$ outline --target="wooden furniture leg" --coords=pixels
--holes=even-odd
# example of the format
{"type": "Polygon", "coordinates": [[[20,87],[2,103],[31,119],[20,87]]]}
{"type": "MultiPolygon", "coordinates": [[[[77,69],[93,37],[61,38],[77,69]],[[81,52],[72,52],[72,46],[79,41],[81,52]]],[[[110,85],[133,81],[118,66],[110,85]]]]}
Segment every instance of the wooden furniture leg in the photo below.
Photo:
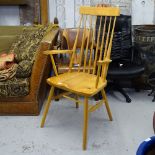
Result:
{"type": "Polygon", "coordinates": [[[83,150],[86,150],[87,146],[87,137],[88,123],[88,97],[85,97],[84,104],[84,114],[83,127],[83,150]]]}
{"type": "Polygon", "coordinates": [[[106,95],[105,90],[103,90],[101,91],[103,99],[105,100],[105,104],[106,108],[110,121],[112,121],[113,120],[112,115],[108,102],[106,95]]]}
{"type": "MultiPolygon", "coordinates": [[[[76,107],[78,110],[79,106],[79,103],[77,101],[76,103],[76,107]]],[[[78,95],[76,95],[76,100],[78,100],[78,95]]]]}
{"type": "Polygon", "coordinates": [[[54,91],[54,87],[52,86],[50,90],[47,102],[45,106],[45,110],[44,111],[41,123],[41,128],[45,127],[44,126],[44,125],[48,111],[50,106],[52,97],[53,97],[54,91]]]}

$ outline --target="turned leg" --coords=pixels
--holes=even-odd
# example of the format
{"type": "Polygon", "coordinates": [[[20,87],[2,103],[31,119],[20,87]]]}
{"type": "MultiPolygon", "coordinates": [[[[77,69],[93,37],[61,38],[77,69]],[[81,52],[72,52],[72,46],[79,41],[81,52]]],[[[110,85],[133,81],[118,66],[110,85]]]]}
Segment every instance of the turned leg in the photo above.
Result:
{"type": "Polygon", "coordinates": [[[50,106],[52,97],[53,97],[54,91],[54,87],[52,86],[50,90],[47,102],[45,106],[45,110],[44,110],[42,119],[41,124],[41,128],[45,126],[44,125],[48,111],[50,106]]]}
{"type": "Polygon", "coordinates": [[[106,95],[105,90],[103,90],[101,91],[103,99],[105,100],[105,104],[106,108],[110,121],[112,121],[113,120],[112,115],[108,102],[106,95]]]}

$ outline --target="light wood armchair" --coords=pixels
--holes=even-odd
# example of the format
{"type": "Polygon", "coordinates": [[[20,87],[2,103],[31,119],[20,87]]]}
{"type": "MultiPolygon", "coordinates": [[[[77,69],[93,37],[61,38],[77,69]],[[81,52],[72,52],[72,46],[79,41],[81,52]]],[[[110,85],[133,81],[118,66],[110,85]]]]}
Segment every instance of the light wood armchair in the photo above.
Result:
{"type": "Polygon", "coordinates": [[[80,7],[80,11],[81,17],[79,26],[77,30],[76,37],[73,48],[66,50],[53,50],[45,51],[43,54],[50,55],[53,66],[54,71],[56,76],[48,78],[47,82],[51,87],[48,98],[43,115],[41,126],[43,128],[45,121],[52,99],[64,97],[73,100],[77,104],[83,104],[84,106],[83,134],[83,150],[86,150],[87,142],[88,117],[89,112],[93,112],[99,108],[100,108],[104,103],[110,120],[112,121],[112,116],[106,95],[104,88],[106,87],[107,83],[106,77],[109,64],[111,62],[110,58],[112,45],[112,41],[114,33],[116,18],[120,13],[119,7],[80,7]],[[71,58],[68,72],[63,74],[58,75],[58,72],[54,60],[53,55],[62,53],[60,54],[67,54],[65,53],[71,54],[71,58]],[[80,57],[77,68],[77,71],[73,70],[74,59],[76,54],[77,45],[81,27],[84,22],[84,28],[82,36],[82,41],[80,49],[80,57]],[[88,104],[88,99],[98,93],[98,92],[102,92],[103,99],[99,102],[92,106],[88,104]],[[97,16],[101,16],[100,24],[99,29],[96,36],[96,22],[97,16]],[[64,90],[65,92],[54,97],[54,89],[57,88],[64,90]],[[85,47],[84,45],[86,31],[88,27],[89,22],[89,32],[87,42],[85,47]],[[84,96],[84,103],[78,100],[78,96],[84,96]],[[95,37],[97,36],[96,47],[94,51],[95,37]],[[71,93],[75,94],[75,98],[72,98],[68,95],[73,94],[71,93]],[[103,17],[105,20],[104,24],[101,23],[103,17]],[[89,44],[91,40],[91,47],[89,50],[89,44]],[[93,70],[91,72],[91,66],[93,66],[93,70]],[[79,67],[83,66],[82,71],[79,67]],[[103,26],[103,32],[100,31],[103,26]],[[93,32],[92,37],[91,36],[91,31],[93,32]],[[102,32],[102,36],[100,38],[101,34],[102,32]]]}

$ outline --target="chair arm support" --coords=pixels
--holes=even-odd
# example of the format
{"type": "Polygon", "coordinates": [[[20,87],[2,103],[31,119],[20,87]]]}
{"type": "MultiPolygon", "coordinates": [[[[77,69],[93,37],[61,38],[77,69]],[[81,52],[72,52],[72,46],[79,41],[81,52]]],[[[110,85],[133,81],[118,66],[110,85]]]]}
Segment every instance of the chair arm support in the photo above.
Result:
{"type": "Polygon", "coordinates": [[[97,61],[98,68],[97,73],[97,77],[95,86],[97,89],[98,85],[100,76],[101,69],[103,66],[101,65],[105,64],[109,64],[112,60],[111,60],[107,58],[103,59],[105,60],[101,60],[97,61]],[[102,67],[101,68],[101,66],[102,66],[102,67]]]}
{"type": "Polygon", "coordinates": [[[113,61],[107,58],[103,59],[105,60],[99,60],[97,63],[97,65],[103,65],[103,64],[112,62],[113,61]]]}
{"type": "Polygon", "coordinates": [[[46,55],[50,55],[59,54],[72,53],[74,51],[72,50],[49,50],[42,52],[46,55]]]}
{"type": "Polygon", "coordinates": [[[97,76],[95,86],[96,89],[98,86],[99,80],[101,68],[101,64],[99,64],[97,72],[97,76]]]}
{"type": "Polygon", "coordinates": [[[60,54],[71,53],[74,51],[72,50],[49,50],[42,52],[46,55],[50,55],[51,60],[53,67],[55,75],[58,76],[58,72],[57,69],[53,55],[56,54],[60,54]]]}

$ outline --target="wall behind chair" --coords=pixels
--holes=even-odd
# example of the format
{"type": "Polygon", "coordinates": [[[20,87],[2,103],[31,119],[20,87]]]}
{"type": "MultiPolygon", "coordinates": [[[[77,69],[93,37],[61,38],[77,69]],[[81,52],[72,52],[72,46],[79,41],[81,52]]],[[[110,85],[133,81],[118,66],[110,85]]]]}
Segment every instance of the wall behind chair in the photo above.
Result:
{"type": "MultiPolygon", "coordinates": [[[[53,22],[54,17],[58,17],[60,25],[62,28],[69,27],[75,27],[77,24],[79,20],[79,7],[82,5],[95,5],[101,3],[108,3],[114,5],[119,5],[121,9],[121,13],[129,15],[132,14],[133,23],[134,25],[147,24],[155,24],[155,0],[49,0],[49,18],[51,22],[53,22]]],[[[0,6],[0,25],[18,25],[20,24],[19,13],[19,7],[17,6],[0,6]]],[[[23,19],[21,20],[22,24],[26,24],[28,20],[23,21],[23,19]]],[[[32,3],[32,1],[30,0],[29,1],[32,3]]],[[[31,15],[30,11],[28,11],[31,15]]],[[[38,1],[40,0],[35,0],[38,1]]]]}
{"type": "Polygon", "coordinates": [[[6,1],[6,5],[0,5],[0,25],[32,25],[34,23],[40,23],[40,7],[39,2],[41,0],[26,0],[26,4],[24,5],[17,5],[19,4],[15,5],[17,6],[11,5],[11,1],[10,0],[10,5],[8,4],[9,2],[8,0],[6,1]]]}
{"type": "Polygon", "coordinates": [[[0,6],[0,25],[20,25],[19,8],[18,6],[0,6]]]}
{"type": "Polygon", "coordinates": [[[155,0],[132,0],[132,18],[133,16],[132,24],[135,25],[151,24],[155,24],[155,0]]]}
{"type": "Polygon", "coordinates": [[[88,5],[95,6],[97,4],[102,3],[106,3],[114,5],[119,5],[121,9],[121,13],[124,14],[131,14],[131,0],[49,0],[49,5],[50,21],[54,21],[53,20],[55,16],[58,17],[59,21],[59,25],[63,28],[68,27],[75,27],[77,24],[79,20],[79,7],[83,5],[88,5]]]}

